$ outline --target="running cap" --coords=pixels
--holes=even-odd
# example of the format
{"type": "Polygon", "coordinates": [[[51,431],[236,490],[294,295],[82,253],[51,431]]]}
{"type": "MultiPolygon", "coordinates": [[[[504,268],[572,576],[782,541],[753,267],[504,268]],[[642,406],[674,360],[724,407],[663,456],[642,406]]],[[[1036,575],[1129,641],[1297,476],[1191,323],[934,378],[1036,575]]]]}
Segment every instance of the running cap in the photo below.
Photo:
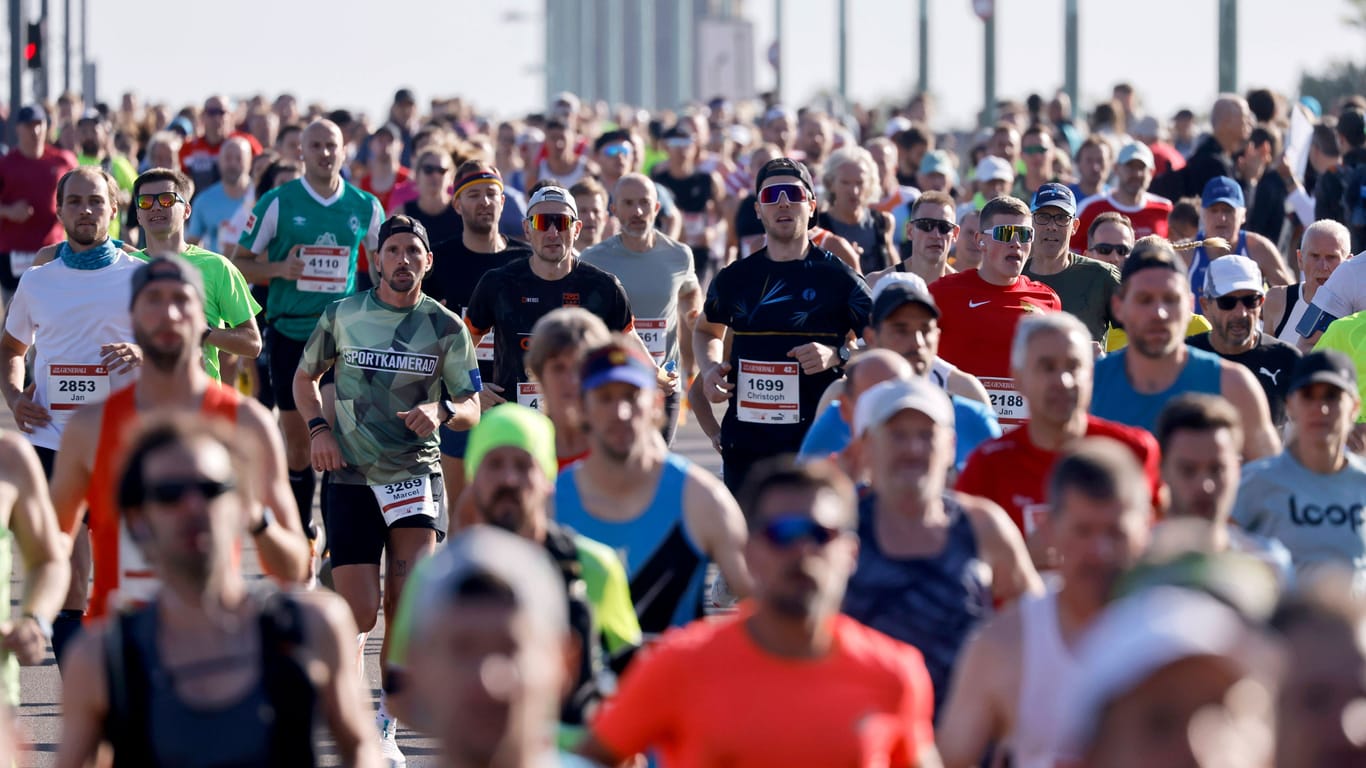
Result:
{"type": "Polygon", "coordinates": [[[1031,212],[1037,212],[1046,207],[1056,207],[1071,216],[1076,215],[1076,203],[1074,194],[1067,186],[1054,182],[1041,185],[1035,192],[1030,205],[1031,212]]]}
{"type": "Polygon", "coordinates": [[[1352,359],[1342,352],[1330,349],[1311,352],[1299,360],[1295,365],[1289,389],[1291,393],[1315,383],[1327,383],[1357,396],[1359,391],[1356,367],[1352,359]]]}
{"type": "Polygon", "coordinates": [[[390,122],[386,122],[373,132],[369,137],[370,140],[381,136],[386,135],[396,142],[401,141],[401,134],[397,126],[390,122]]]}
{"type": "Polygon", "coordinates": [[[928,377],[920,377],[909,380],[894,379],[876,384],[861,395],[856,403],[854,421],[854,436],[863,436],[869,431],[884,424],[903,410],[915,410],[931,418],[936,424],[952,428],[955,422],[953,406],[945,392],[929,382],[928,377]]]}
{"type": "Polygon", "coordinates": [[[1203,290],[1204,295],[1213,298],[1224,296],[1237,291],[1251,291],[1265,296],[1263,277],[1256,262],[1245,256],[1232,254],[1212,260],[1207,268],[1203,290]]]}
{"type": "Polygon", "coordinates": [[[205,297],[202,277],[199,271],[181,256],[158,256],[147,261],[135,270],[131,280],[130,309],[143,289],[151,283],[165,281],[180,283],[192,287],[202,303],[205,297]]]}
{"type": "Polygon", "coordinates": [[[640,389],[654,390],[657,386],[657,367],[634,347],[613,343],[590,352],[586,357],[581,368],[581,389],[586,392],[612,382],[625,383],[640,389]]]}
{"type": "Polygon", "coordinates": [[[1148,140],[1159,140],[1161,133],[1161,128],[1156,118],[1152,116],[1145,116],[1137,121],[1129,133],[1140,141],[1135,143],[1143,143],[1148,140]]]}
{"type": "Polygon", "coordinates": [[[940,173],[951,179],[956,179],[956,170],[952,159],[946,150],[938,149],[924,153],[917,173],[926,175],[940,173]]]}
{"type": "Polygon", "coordinates": [[[427,252],[431,252],[431,247],[429,237],[424,225],[418,220],[402,214],[396,214],[388,219],[381,225],[378,235],[378,249],[382,250],[387,239],[396,234],[408,233],[417,236],[427,252]]]}
{"type": "Polygon", "coordinates": [[[758,171],[755,188],[756,193],[763,187],[766,180],[775,176],[789,176],[797,178],[806,188],[809,194],[814,195],[814,185],[809,171],[804,164],[785,157],[779,157],[769,161],[758,171]]]}
{"type": "Polygon", "coordinates": [[[909,119],[900,115],[889,118],[885,125],[883,135],[887,137],[891,137],[897,134],[910,129],[913,125],[909,119]]]}
{"type": "Polygon", "coordinates": [[[928,309],[936,319],[942,315],[923,278],[916,274],[894,272],[885,276],[877,282],[872,294],[871,322],[875,327],[879,326],[888,315],[908,303],[917,303],[928,309]]]}
{"type": "Polygon", "coordinates": [[[35,104],[30,104],[20,108],[16,115],[14,123],[17,125],[39,122],[48,122],[48,118],[45,110],[41,105],[35,104]]]}
{"type": "Polygon", "coordinates": [[[981,159],[975,169],[974,179],[980,182],[999,180],[1010,182],[1014,180],[1015,174],[1013,169],[1007,160],[995,156],[987,155],[981,159]]]}
{"type": "Polygon", "coordinates": [[[175,118],[168,125],[168,130],[180,132],[183,137],[193,136],[195,132],[193,125],[189,119],[183,115],[175,118]]]}
{"type": "Polygon", "coordinates": [[[533,127],[528,127],[517,135],[515,141],[515,145],[519,147],[531,144],[540,144],[544,143],[545,137],[544,133],[541,129],[533,127]]]}
{"type": "Polygon", "coordinates": [[[478,423],[469,433],[465,459],[466,480],[472,482],[485,455],[492,450],[502,447],[514,447],[524,449],[541,467],[552,482],[558,473],[558,465],[553,424],[548,418],[535,410],[515,403],[505,403],[485,412],[478,423]]]}
{"type": "Polygon", "coordinates": [[[539,188],[532,196],[527,207],[527,216],[529,216],[537,204],[548,202],[557,202],[567,204],[576,219],[578,215],[577,206],[573,197],[570,192],[562,187],[552,185],[539,188]]]}
{"type": "Polygon", "coordinates": [[[1149,169],[1155,169],[1155,158],[1150,148],[1140,140],[1127,144],[1120,150],[1117,161],[1118,165],[1125,165],[1133,161],[1140,161],[1149,169]]]}
{"type": "Polygon", "coordinates": [[[1209,208],[1216,203],[1224,203],[1236,208],[1246,208],[1245,200],[1242,188],[1236,180],[1226,176],[1217,176],[1210,179],[1203,188],[1201,201],[1202,208],[1209,208]]]}

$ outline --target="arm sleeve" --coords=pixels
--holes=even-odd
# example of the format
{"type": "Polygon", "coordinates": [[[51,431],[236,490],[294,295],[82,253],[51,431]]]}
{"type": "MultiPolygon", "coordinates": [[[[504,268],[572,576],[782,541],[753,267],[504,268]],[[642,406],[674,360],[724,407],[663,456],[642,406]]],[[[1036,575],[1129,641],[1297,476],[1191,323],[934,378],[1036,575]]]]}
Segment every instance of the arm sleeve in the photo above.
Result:
{"type": "Polygon", "coordinates": [[[316,376],[326,371],[335,362],[337,355],[337,347],[334,329],[336,312],[334,303],[328,307],[320,317],[302,352],[299,368],[312,375],[316,376]]]}
{"type": "Polygon", "coordinates": [[[704,316],[708,322],[729,326],[733,325],[733,317],[730,310],[734,303],[729,299],[728,284],[728,269],[723,269],[712,280],[705,299],[703,309],[704,316]]]}
{"type": "Polygon", "coordinates": [[[603,319],[610,330],[624,332],[632,330],[634,325],[634,318],[628,295],[617,277],[613,276],[611,278],[615,291],[611,316],[603,319]]]}
{"type": "Polygon", "coordinates": [[[850,320],[850,328],[856,334],[861,335],[870,322],[871,304],[871,294],[868,286],[864,279],[850,270],[850,275],[852,282],[849,295],[850,320]]]}
{"type": "Polygon", "coordinates": [[[258,254],[265,253],[277,232],[279,209],[278,194],[268,194],[257,203],[248,218],[246,227],[239,239],[238,244],[248,250],[258,254]]]}

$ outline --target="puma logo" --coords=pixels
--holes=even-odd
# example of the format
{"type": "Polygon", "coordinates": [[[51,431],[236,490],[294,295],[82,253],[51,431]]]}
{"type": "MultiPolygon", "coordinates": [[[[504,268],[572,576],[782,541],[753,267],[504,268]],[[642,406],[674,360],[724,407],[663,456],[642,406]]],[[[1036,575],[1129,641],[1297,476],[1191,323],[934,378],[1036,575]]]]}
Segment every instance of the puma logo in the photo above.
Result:
{"type": "Polygon", "coordinates": [[[987,304],[991,300],[987,300],[976,302],[969,300],[968,304],[970,308],[975,308],[987,304]]]}
{"type": "Polygon", "coordinates": [[[1278,375],[1282,372],[1280,368],[1273,373],[1264,367],[1260,367],[1259,372],[1261,374],[1272,380],[1274,385],[1279,386],[1277,379],[1278,375]]]}

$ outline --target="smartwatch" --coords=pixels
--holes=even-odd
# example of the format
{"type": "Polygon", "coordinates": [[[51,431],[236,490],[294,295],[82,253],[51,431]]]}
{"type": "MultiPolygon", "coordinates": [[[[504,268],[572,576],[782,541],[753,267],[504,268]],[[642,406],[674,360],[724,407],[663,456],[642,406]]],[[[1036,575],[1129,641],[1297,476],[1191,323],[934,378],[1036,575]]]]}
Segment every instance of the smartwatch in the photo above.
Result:
{"type": "Polygon", "coordinates": [[[839,362],[839,367],[843,367],[849,362],[851,354],[850,350],[847,345],[841,344],[837,346],[837,354],[839,362]]]}
{"type": "Polygon", "coordinates": [[[454,402],[448,399],[444,399],[438,402],[440,412],[442,415],[440,421],[443,425],[456,415],[456,410],[454,402]]]}

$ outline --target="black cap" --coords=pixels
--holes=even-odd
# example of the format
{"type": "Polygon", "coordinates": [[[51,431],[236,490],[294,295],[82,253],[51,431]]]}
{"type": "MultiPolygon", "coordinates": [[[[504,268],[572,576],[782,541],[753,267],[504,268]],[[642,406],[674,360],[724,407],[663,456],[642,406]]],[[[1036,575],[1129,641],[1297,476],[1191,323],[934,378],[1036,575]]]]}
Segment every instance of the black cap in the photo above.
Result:
{"type": "Polygon", "coordinates": [[[393,141],[398,142],[403,140],[399,128],[388,121],[373,132],[369,138],[372,139],[386,133],[393,141]]]}
{"type": "Polygon", "coordinates": [[[423,224],[419,221],[406,215],[399,214],[390,217],[381,225],[378,235],[378,248],[382,250],[385,242],[389,237],[396,234],[409,233],[418,237],[427,251],[431,251],[429,236],[423,224]]]}
{"type": "Polygon", "coordinates": [[[395,92],[393,100],[396,103],[415,103],[416,101],[412,90],[408,88],[400,88],[395,92]]]}
{"type": "Polygon", "coordinates": [[[761,168],[757,176],[755,188],[756,192],[763,187],[766,180],[774,176],[789,176],[796,177],[806,188],[809,194],[814,195],[814,185],[809,171],[805,165],[789,158],[781,157],[769,161],[761,168]]]}
{"type": "Polygon", "coordinates": [[[1358,394],[1357,372],[1355,365],[1351,358],[1344,353],[1336,350],[1319,350],[1306,355],[1296,363],[1288,390],[1292,393],[1304,387],[1317,383],[1326,383],[1353,394],[1358,394]]]}
{"type": "Polygon", "coordinates": [[[48,120],[45,110],[41,105],[32,104],[21,107],[17,113],[14,121],[16,125],[40,122],[47,122],[48,120]]]}
{"type": "Polygon", "coordinates": [[[151,259],[136,269],[132,277],[131,284],[130,309],[140,293],[151,282],[168,281],[188,285],[194,289],[202,302],[205,296],[202,277],[199,271],[181,256],[159,256],[151,259]]]}

